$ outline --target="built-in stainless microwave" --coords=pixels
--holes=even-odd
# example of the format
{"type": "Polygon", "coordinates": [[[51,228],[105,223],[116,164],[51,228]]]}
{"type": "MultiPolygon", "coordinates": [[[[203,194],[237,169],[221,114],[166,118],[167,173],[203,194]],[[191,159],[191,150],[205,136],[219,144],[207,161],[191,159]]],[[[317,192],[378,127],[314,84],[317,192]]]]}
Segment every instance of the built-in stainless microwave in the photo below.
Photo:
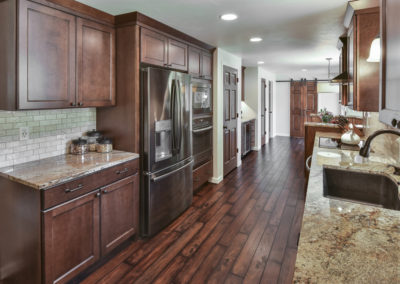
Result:
{"type": "Polygon", "coordinates": [[[211,114],[212,112],[212,87],[210,81],[198,80],[193,79],[192,82],[192,101],[193,115],[206,114],[211,114]]]}

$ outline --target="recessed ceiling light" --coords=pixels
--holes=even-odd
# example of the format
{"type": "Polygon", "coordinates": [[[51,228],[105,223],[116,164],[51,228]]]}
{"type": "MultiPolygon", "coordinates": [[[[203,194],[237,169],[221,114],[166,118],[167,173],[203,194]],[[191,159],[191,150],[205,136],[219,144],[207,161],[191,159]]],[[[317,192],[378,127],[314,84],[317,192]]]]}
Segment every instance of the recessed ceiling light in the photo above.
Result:
{"type": "Polygon", "coordinates": [[[302,72],[306,72],[308,70],[306,69],[301,69],[302,72]]]}
{"type": "Polygon", "coordinates": [[[232,21],[237,19],[239,17],[235,14],[231,13],[226,13],[228,14],[224,14],[220,16],[221,19],[227,21],[232,21]]]}
{"type": "Polygon", "coordinates": [[[258,42],[262,41],[262,38],[260,37],[252,37],[251,39],[250,37],[250,42],[258,42]]]}
{"type": "Polygon", "coordinates": [[[264,64],[264,61],[258,61],[257,64],[260,65],[264,64]]]}

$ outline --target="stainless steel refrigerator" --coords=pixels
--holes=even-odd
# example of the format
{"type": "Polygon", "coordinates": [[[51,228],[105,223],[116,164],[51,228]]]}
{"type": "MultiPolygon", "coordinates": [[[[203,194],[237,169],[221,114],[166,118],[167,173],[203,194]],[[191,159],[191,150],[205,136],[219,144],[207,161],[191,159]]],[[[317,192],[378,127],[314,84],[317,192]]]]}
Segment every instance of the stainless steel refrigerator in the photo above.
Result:
{"type": "Polygon", "coordinates": [[[193,164],[192,151],[191,118],[190,76],[179,72],[148,67],[142,69],[141,74],[142,115],[141,128],[141,155],[142,159],[141,192],[141,224],[142,236],[152,236],[169,224],[191,205],[193,194],[193,185],[192,176],[193,164]]]}

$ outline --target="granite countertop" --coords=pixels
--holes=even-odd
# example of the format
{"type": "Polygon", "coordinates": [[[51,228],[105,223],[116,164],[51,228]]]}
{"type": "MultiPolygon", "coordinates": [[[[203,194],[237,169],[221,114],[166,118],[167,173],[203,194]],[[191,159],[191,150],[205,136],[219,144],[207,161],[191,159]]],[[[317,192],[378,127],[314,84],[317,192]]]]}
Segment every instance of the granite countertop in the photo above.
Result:
{"type": "Polygon", "coordinates": [[[107,168],[132,160],[139,158],[138,154],[113,150],[115,151],[108,153],[102,153],[90,152],[84,155],[76,155],[68,154],[34,161],[0,169],[0,176],[10,179],[36,189],[43,190],[54,186],[107,168]]]}
{"type": "Polygon", "coordinates": [[[354,171],[384,174],[394,181],[399,182],[400,178],[392,174],[394,169],[386,164],[395,162],[372,153],[369,159],[360,157],[356,151],[333,149],[319,148],[319,137],[339,138],[340,134],[317,132],[315,142],[304,213],[293,282],[298,283],[400,283],[400,211],[390,210],[368,205],[323,197],[323,167],[337,168],[354,171]]]}
{"type": "Polygon", "coordinates": [[[305,122],[304,125],[307,126],[325,127],[335,128],[339,128],[339,125],[331,123],[314,122],[305,122]]]}
{"type": "MultiPolygon", "coordinates": [[[[305,122],[304,125],[307,126],[321,127],[334,128],[339,128],[339,125],[337,124],[331,123],[315,122],[305,122]]],[[[364,125],[356,125],[356,127],[360,129],[365,127],[362,126],[364,125]]]]}

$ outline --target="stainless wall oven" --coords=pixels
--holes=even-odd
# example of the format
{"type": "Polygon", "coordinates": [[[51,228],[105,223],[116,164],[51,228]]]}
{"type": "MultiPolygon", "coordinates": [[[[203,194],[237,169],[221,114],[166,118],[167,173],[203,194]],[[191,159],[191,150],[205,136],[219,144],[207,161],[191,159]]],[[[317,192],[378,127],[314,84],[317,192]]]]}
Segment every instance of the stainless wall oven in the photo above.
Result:
{"type": "Polygon", "coordinates": [[[191,89],[192,95],[192,104],[193,114],[194,116],[199,115],[212,114],[212,87],[210,81],[192,79],[191,85],[192,85],[191,89]]]}
{"type": "Polygon", "coordinates": [[[195,169],[200,166],[211,160],[212,160],[212,135],[213,131],[212,120],[212,116],[206,116],[202,117],[193,117],[193,131],[192,129],[193,137],[193,151],[194,163],[193,168],[195,169]]]}

